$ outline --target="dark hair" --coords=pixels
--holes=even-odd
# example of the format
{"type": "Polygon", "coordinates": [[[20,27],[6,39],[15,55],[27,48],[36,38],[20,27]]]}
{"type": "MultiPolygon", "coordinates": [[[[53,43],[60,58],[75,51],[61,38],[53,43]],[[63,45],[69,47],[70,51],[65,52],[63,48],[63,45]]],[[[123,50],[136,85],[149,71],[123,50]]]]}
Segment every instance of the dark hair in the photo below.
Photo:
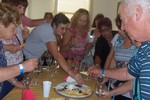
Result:
{"type": "Polygon", "coordinates": [[[10,23],[17,23],[15,24],[19,23],[20,19],[20,18],[19,14],[16,9],[14,9],[11,7],[5,4],[1,3],[0,4],[0,22],[4,24],[6,28],[10,23]]]}
{"type": "Polygon", "coordinates": [[[95,23],[97,19],[98,20],[99,20],[105,17],[104,16],[103,14],[97,14],[94,19],[92,25],[92,27],[96,27],[95,23]]]}
{"type": "Polygon", "coordinates": [[[120,29],[121,29],[121,22],[120,15],[118,14],[115,20],[117,28],[120,29]]]}
{"type": "Polygon", "coordinates": [[[99,31],[103,31],[103,28],[108,28],[112,29],[112,24],[111,20],[107,17],[105,17],[101,19],[98,23],[98,27],[99,31]]]}
{"type": "Polygon", "coordinates": [[[66,24],[71,22],[69,20],[63,13],[59,13],[57,14],[56,14],[52,21],[51,25],[53,26],[55,24],[57,26],[62,23],[62,24],[66,24]]]}
{"type": "Polygon", "coordinates": [[[17,7],[19,5],[21,5],[25,7],[25,9],[28,5],[28,0],[10,0],[10,1],[12,4],[13,5],[17,7]]]}
{"type": "Polygon", "coordinates": [[[50,15],[52,20],[53,18],[53,14],[50,12],[45,12],[44,18],[46,18],[47,15],[50,15]]]}
{"type": "Polygon", "coordinates": [[[2,3],[7,3],[11,2],[11,0],[1,0],[2,3]]]}
{"type": "Polygon", "coordinates": [[[1,2],[9,5],[12,6],[12,1],[14,0],[1,0],[1,2]]]}

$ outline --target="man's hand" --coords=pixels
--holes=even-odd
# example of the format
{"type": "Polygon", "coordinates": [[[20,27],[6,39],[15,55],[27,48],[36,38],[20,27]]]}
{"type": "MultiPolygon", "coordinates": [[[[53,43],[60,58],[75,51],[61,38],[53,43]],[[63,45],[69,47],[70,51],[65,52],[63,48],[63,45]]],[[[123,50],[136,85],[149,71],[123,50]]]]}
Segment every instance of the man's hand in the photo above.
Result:
{"type": "Polygon", "coordinates": [[[101,69],[98,67],[92,66],[88,68],[88,71],[87,71],[90,76],[92,76],[97,77],[101,75],[101,69]]]}

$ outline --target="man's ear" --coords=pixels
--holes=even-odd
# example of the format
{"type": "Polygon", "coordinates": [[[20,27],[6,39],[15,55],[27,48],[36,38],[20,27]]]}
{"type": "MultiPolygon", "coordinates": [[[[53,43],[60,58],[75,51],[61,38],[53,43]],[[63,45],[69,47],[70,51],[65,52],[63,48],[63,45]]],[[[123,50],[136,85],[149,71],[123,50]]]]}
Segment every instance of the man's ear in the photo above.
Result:
{"type": "Polygon", "coordinates": [[[139,5],[137,5],[135,9],[136,14],[135,12],[136,16],[136,20],[138,20],[142,17],[143,11],[142,7],[139,5]]]}

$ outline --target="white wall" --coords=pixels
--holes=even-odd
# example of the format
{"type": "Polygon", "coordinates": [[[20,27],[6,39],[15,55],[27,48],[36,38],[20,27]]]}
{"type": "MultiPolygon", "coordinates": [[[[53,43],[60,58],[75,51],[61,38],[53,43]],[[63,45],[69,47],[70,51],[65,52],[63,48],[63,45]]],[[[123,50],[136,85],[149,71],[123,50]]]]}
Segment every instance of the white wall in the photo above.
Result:
{"type": "Polygon", "coordinates": [[[28,12],[26,14],[30,17],[35,19],[36,18],[43,18],[46,11],[47,12],[51,12],[53,7],[52,2],[52,0],[27,0],[29,1],[28,12]]]}
{"type": "MultiPolygon", "coordinates": [[[[101,13],[105,14],[103,15],[110,18],[112,22],[113,26],[113,29],[117,29],[115,24],[115,20],[117,9],[117,3],[121,0],[91,0],[94,2],[90,4],[94,4],[91,7],[91,17],[92,21],[96,14],[101,13]]],[[[52,11],[52,6],[54,5],[50,6],[51,5],[53,0],[29,0],[29,5],[28,10],[29,10],[27,15],[32,18],[43,18],[45,12],[48,11],[52,11]]]]}
{"type": "MultiPolygon", "coordinates": [[[[110,18],[112,22],[113,26],[113,29],[117,29],[115,24],[115,20],[117,9],[117,3],[121,0],[92,0],[93,3],[90,4],[92,4],[91,9],[91,18],[92,20],[90,21],[93,21],[93,17],[94,18],[96,14],[101,13],[105,14],[103,15],[110,18]]],[[[47,12],[49,12],[54,11],[52,9],[54,5],[51,5],[53,1],[54,0],[29,0],[29,5],[26,14],[27,15],[32,18],[34,19],[38,18],[42,18],[44,17],[44,13],[47,12]]]]}
{"type": "Polygon", "coordinates": [[[105,15],[103,16],[109,17],[111,20],[113,25],[113,29],[117,29],[115,23],[115,19],[117,12],[117,3],[121,0],[93,0],[92,15],[92,19],[94,19],[95,15],[99,13],[101,13],[105,15]]]}

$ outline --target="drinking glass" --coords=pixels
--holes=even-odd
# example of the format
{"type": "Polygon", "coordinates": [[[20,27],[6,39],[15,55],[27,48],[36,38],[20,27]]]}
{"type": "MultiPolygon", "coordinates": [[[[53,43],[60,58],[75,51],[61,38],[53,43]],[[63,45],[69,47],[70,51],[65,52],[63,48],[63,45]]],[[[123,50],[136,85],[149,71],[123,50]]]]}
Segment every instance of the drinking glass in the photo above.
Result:
{"type": "Polygon", "coordinates": [[[58,71],[57,70],[58,66],[59,67],[57,62],[58,61],[54,60],[54,66],[53,64],[54,69],[53,67],[54,71],[55,75],[58,71]]]}
{"type": "Polygon", "coordinates": [[[98,97],[98,100],[100,100],[100,98],[105,92],[105,90],[104,85],[103,85],[99,82],[97,82],[95,86],[97,86],[95,88],[95,92],[98,97]]]}
{"type": "Polygon", "coordinates": [[[31,82],[31,78],[30,77],[26,77],[23,81],[25,89],[29,89],[30,84],[31,82]]]}
{"type": "Polygon", "coordinates": [[[50,55],[46,57],[46,62],[49,67],[50,67],[50,66],[52,62],[53,59],[50,55]]]}
{"type": "Polygon", "coordinates": [[[40,58],[39,59],[39,65],[42,66],[44,62],[44,58],[42,57],[40,58]]]}
{"type": "Polygon", "coordinates": [[[102,83],[104,79],[104,77],[103,76],[99,76],[98,78],[97,76],[97,81],[100,83],[102,83]]]}
{"type": "Polygon", "coordinates": [[[51,77],[52,77],[56,76],[54,75],[57,74],[57,69],[58,65],[57,61],[53,59],[51,69],[49,73],[50,78],[51,77]]]}

